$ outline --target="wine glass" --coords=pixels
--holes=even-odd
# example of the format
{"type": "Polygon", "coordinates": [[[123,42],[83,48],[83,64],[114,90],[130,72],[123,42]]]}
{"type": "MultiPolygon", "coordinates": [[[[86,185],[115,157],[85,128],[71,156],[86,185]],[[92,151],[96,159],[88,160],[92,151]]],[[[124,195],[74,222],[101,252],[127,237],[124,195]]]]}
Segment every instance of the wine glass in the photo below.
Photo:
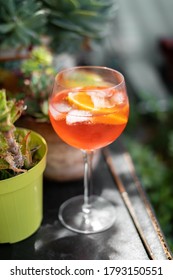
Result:
{"type": "Polygon", "coordinates": [[[94,151],[110,144],[121,134],[127,124],[129,111],[129,105],[124,78],[120,72],[106,67],[88,66],[80,66],[66,69],[60,72],[56,75],[52,94],[49,101],[49,115],[51,123],[55,131],[63,141],[72,146],[82,150],[84,161],[84,195],[80,195],[72,198],[66,201],[60,206],[59,213],[59,219],[64,226],[76,232],[87,234],[104,231],[112,226],[115,220],[115,207],[107,200],[100,196],[92,195],[91,190],[92,159],[94,151]]]}

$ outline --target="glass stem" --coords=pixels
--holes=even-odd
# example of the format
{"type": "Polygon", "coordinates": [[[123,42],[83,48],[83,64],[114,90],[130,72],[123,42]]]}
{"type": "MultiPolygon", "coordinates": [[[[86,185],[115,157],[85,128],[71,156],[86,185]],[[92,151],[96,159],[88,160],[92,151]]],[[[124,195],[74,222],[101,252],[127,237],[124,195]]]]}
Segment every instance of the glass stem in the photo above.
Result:
{"type": "Polygon", "coordinates": [[[83,209],[82,209],[85,214],[88,214],[90,211],[91,210],[90,197],[92,193],[92,165],[93,151],[83,151],[84,167],[84,202],[83,209]]]}

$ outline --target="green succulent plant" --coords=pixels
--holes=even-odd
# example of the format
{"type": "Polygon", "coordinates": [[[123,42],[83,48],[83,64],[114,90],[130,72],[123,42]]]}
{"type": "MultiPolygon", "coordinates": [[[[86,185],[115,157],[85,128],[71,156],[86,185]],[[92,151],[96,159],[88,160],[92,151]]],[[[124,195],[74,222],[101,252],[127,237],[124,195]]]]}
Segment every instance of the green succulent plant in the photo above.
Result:
{"type": "Polygon", "coordinates": [[[43,34],[46,21],[45,10],[42,9],[42,5],[40,1],[36,0],[29,0],[31,1],[23,0],[0,0],[0,42],[1,48],[5,48],[9,47],[13,48],[15,47],[28,46],[39,43],[40,36],[38,35],[43,34]]]}
{"type": "Polygon", "coordinates": [[[0,180],[11,177],[24,172],[32,167],[35,163],[34,158],[34,154],[38,147],[30,147],[30,132],[24,129],[18,130],[15,128],[14,123],[21,115],[24,109],[24,103],[22,100],[18,101],[14,100],[7,100],[5,90],[0,90],[0,180]]]}
{"type": "Polygon", "coordinates": [[[21,67],[20,67],[22,72],[26,74],[24,75],[30,75],[35,71],[41,70],[45,69],[45,68],[50,70],[51,72],[51,66],[53,61],[53,57],[51,53],[45,47],[41,46],[38,46],[33,48],[28,59],[26,59],[21,63],[21,67]]]}
{"type": "Polygon", "coordinates": [[[55,51],[60,52],[65,50],[70,51],[77,51],[88,40],[99,40],[105,37],[106,34],[109,33],[111,20],[114,19],[117,9],[117,0],[34,0],[0,0],[0,42],[1,48],[26,46],[35,45],[40,43],[40,35],[48,35],[51,40],[52,46],[55,51]]]}
{"type": "Polygon", "coordinates": [[[50,52],[46,48],[42,47],[35,47],[30,54],[30,58],[23,61],[20,68],[22,76],[21,79],[21,84],[22,92],[19,93],[20,98],[24,99],[27,106],[27,115],[35,118],[39,121],[48,121],[48,98],[51,92],[54,78],[56,72],[52,64],[53,58],[50,52]]]}
{"type": "Polygon", "coordinates": [[[55,50],[62,51],[66,50],[71,51],[77,50],[81,48],[82,44],[88,39],[95,40],[99,40],[106,37],[110,30],[110,23],[115,17],[117,9],[117,0],[57,0],[42,0],[43,5],[47,10],[48,21],[47,26],[47,33],[51,35],[52,41],[52,45],[55,50]]]}

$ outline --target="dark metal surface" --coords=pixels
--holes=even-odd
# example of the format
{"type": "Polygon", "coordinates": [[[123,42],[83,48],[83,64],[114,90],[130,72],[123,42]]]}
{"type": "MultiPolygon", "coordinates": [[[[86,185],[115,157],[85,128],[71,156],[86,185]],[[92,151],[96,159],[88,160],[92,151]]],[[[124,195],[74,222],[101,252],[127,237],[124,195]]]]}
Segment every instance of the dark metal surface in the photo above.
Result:
{"type": "Polygon", "coordinates": [[[147,212],[145,203],[138,191],[133,178],[127,170],[127,163],[125,168],[124,163],[125,158],[122,151],[117,154],[114,150],[109,153],[101,157],[99,164],[93,174],[94,193],[102,196],[110,200],[116,206],[116,221],[112,228],[102,233],[86,235],[78,234],[64,228],[59,222],[57,217],[58,209],[62,202],[71,197],[83,193],[83,184],[82,180],[59,183],[52,181],[44,180],[44,212],[42,225],[38,231],[30,237],[23,241],[13,244],[0,244],[0,259],[62,259],[81,260],[85,259],[126,260],[131,260],[136,259],[140,260],[155,259],[169,259],[171,254],[166,246],[167,254],[164,249],[153,225],[152,218],[147,212]],[[125,192],[123,196],[119,188],[118,183],[115,179],[115,174],[120,179],[125,192]],[[128,201],[130,201],[130,208],[133,204],[133,213],[129,210],[128,201]],[[123,168],[126,170],[124,174],[123,168]],[[128,186],[128,193],[126,189],[128,186]]]}
{"type": "Polygon", "coordinates": [[[159,224],[153,209],[141,184],[136,174],[134,165],[130,156],[128,152],[120,145],[119,145],[117,150],[117,145],[116,148],[110,150],[106,148],[103,151],[104,156],[107,163],[111,172],[115,182],[121,194],[123,200],[136,227],[136,228],[150,259],[165,259],[172,260],[173,258],[172,254],[169,248],[161,228],[159,224]]]}

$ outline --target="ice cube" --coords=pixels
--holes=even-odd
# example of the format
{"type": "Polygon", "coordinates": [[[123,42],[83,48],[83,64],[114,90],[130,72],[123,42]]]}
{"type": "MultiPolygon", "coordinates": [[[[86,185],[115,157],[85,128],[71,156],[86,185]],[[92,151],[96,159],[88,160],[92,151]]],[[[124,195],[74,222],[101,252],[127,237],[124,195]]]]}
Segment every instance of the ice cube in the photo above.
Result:
{"type": "Polygon", "coordinates": [[[107,94],[106,92],[102,91],[96,91],[90,94],[91,98],[91,99],[94,105],[94,108],[110,108],[114,107],[114,105],[111,99],[107,94]]]}
{"type": "Polygon", "coordinates": [[[71,110],[67,115],[66,118],[66,122],[69,126],[70,125],[77,123],[90,122],[91,120],[92,115],[91,114],[89,111],[82,110],[78,110],[74,109],[75,110],[71,110]]]}
{"type": "Polygon", "coordinates": [[[114,105],[120,105],[124,103],[125,101],[125,95],[120,91],[118,92],[116,92],[111,98],[112,103],[114,103],[114,105]]]}
{"type": "Polygon", "coordinates": [[[70,111],[72,107],[68,104],[68,102],[64,100],[65,101],[63,101],[59,103],[58,102],[56,103],[51,104],[49,107],[50,112],[54,118],[54,119],[58,120],[63,119],[65,119],[66,114],[70,111]]]}
{"type": "Polygon", "coordinates": [[[60,112],[56,110],[54,106],[50,105],[49,108],[49,110],[51,114],[55,120],[60,120],[65,118],[65,113],[60,113],[60,112]]]}
{"type": "Polygon", "coordinates": [[[55,109],[56,110],[61,113],[68,113],[71,109],[72,108],[68,102],[64,100],[65,101],[63,101],[59,103],[54,103],[53,106],[55,109]]]}

